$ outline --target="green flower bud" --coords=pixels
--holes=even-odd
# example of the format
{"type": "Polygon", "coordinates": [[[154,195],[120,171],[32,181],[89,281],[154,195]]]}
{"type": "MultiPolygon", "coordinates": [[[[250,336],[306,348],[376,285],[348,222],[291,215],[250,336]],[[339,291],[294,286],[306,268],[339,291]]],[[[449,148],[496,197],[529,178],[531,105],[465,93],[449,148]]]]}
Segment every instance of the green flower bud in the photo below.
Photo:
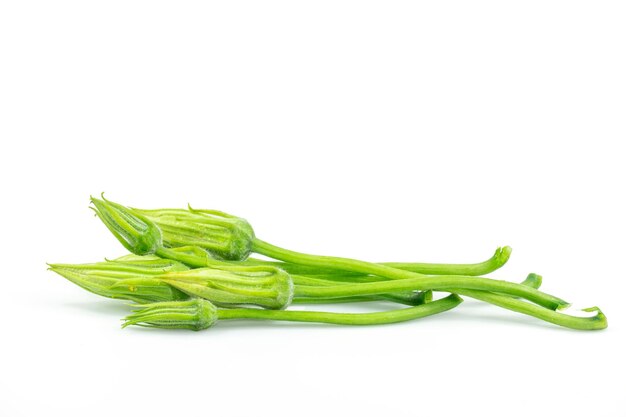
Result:
{"type": "Polygon", "coordinates": [[[161,246],[161,235],[158,227],[149,220],[140,214],[135,212],[131,209],[105,199],[102,196],[102,200],[91,197],[91,201],[94,206],[93,208],[97,215],[120,242],[130,251],[137,255],[154,254],[161,246]]]}
{"type": "Polygon", "coordinates": [[[164,302],[142,305],[131,314],[124,319],[125,321],[122,326],[124,328],[130,325],[171,329],[178,329],[201,330],[211,327],[218,320],[218,315],[217,308],[208,301],[195,298],[187,301],[164,302]]]}
{"type": "Polygon", "coordinates": [[[247,258],[251,251],[254,235],[253,229],[246,220],[219,211],[209,210],[199,210],[188,207],[188,209],[164,209],[150,210],[132,209],[138,213],[156,224],[161,232],[164,246],[172,248],[184,246],[197,246],[209,251],[215,258],[227,260],[243,260],[247,258]]]}
{"type": "Polygon", "coordinates": [[[128,300],[139,303],[146,303],[164,301],[184,300],[189,298],[185,293],[168,285],[156,277],[169,271],[182,271],[190,269],[179,262],[159,258],[155,256],[143,256],[130,255],[111,261],[87,264],[49,264],[49,269],[55,272],[81,287],[95,294],[110,298],[128,300]]]}
{"type": "Polygon", "coordinates": [[[229,307],[247,305],[254,305],[269,309],[282,309],[288,306],[293,298],[294,286],[290,275],[278,268],[267,266],[234,266],[226,264],[217,266],[217,262],[214,267],[196,269],[179,272],[169,272],[158,277],[163,281],[180,290],[190,295],[206,299],[219,306],[229,307]]]}

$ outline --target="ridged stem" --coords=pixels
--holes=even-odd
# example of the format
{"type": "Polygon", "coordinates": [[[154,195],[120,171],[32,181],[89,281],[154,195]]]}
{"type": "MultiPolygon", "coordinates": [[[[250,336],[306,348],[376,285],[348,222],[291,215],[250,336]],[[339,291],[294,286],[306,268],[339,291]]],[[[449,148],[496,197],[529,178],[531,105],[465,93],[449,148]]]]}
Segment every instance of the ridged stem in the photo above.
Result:
{"type": "Polygon", "coordinates": [[[435,290],[456,292],[460,289],[480,290],[500,293],[523,298],[539,305],[553,310],[570,304],[558,298],[524,285],[504,281],[475,277],[451,276],[437,276],[433,277],[426,276],[422,277],[405,279],[396,281],[385,281],[369,283],[346,284],[324,287],[296,286],[294,296],[301,297],[338,297],[382,294],[397,291],[424,290],[435,290]]]}
{"type": "Polygon", "coordinates": [[[299,263],[304,265],[338,269],[381,276],[398,281],[364,283],[351,285],[342,285],[334,287],[300,289],[300,293],[296,291],[295,296],[324,297],[340,297],[358,295],[372,295],[388,292],[410,290],[425,290],[432,289],[452,291],[457,288],[491,291],[523,298],[542,306],[553,310],[568,303],[556,297],[519,284],[485,278],[469,276],[457,276],[453,275],[432,277],[425,275],[386,266],[348,258],[303,254],[278,247],[255,238],[253,245],[254,251],[273,258],[288,262],[299,263]]]}
{"type": "Polygon", "coordinates": [[[457,293],[513,311],[532,316],[557,325],[573,329],[582,330],[599,330],[607,327],[607,321],[606,317],[598,307],[594,307],[582,310],[586,312],[596,312],[596,315],[592,317],[578,317],[551,310],[517,299],[498,294],[486,292],[464,289],[454,291],[457,293]]]}
{"type": "Polygon", "coordinates": [[[389,311],[369,313],[341,313],[306,311],[272,310],[250,309],[218,309],[218,319],[239,319],[270,320],[300,322],[311,322],[350,325],[368,325],[393,323],[411,320],[437,314],[452,309],[461,303],[462,299],[455,294],[451,294],[445,298],[417,306],[389,311]]]}
{"type": "MultiPolygon", "coordinates": [[[[482,262],[470,264],[417,263],[384,262],[379,264],[386,266],[428,275],[461,275],[476,276],[488,274],[502,267],[508,260],[512,251],[510,247],[506,246],[497,249],[492,257],[482,262]]],[[[252,265],[272,265],[280,268],[291,274],[310,275],[323,275],[328,277],[334,275],[358,276],[361,273],[347,273],[343,271],[330,268],[323,268],[319,266],[309,266],[296,263],[267,261],[253,258],[249,258],[241,263],[252,265]]]]}
{"type": "MultiPolygon", "coordinates": [[[[578,317],[566,314],[559,310],[565,306],[557,307],[556,311],[551,309],[532,304],[508,295],[497,294],[492,292],[467,289],[448,289],[455,293],[473,298],[479,300],[516,312],[532,316],[557,325],[573,329],[582,330],[595,330],[602,329],[607,327],[607,320],[603,313],[596,307],[584,310],[588,312],[598,311],[596,315],[592,317],[578,317]]],[[[530,274],[521,284],[532,288],[538,288],[541,284],[541,276],[534,274],[530,274]]],[[[310,283],[315,283],[320,286],[326,287],[337,282],[317,278],[306,281],[310,283]]],[[[332,298],[320,298],[326,302],[332,302],[332,298]]],[[[399,281],[378,281],[387,284],[399,281]]],[[[299,292],[305,291],[308,289],[300,287],[299,292]]],[[[354,285],[345,282],[339,285],[354,285]]],[[[310,300],[317,300],[313,296],[310,300]]]]}
{"type": "MultiPolygon", "coordinates": [[[[382,301],[389,301],[407,305],[419,305],[419,298],[415,291],[408,291],[406,292],[397,292],[390,294],[381,294],[365,296],[352,296],[337,298],[327,298],[319,297],[315,298],[307,297],[296,297],[292,302],[298,304],[309,304],[313,303],[318,304],[322,303],[351,302],[382,301]]],[[[299,286],[323,286],[344,285],[348,282],[327,280],[315,277],[309,277],[301,275],[295,275],[291,275],[294,285],[299,286]]]]}

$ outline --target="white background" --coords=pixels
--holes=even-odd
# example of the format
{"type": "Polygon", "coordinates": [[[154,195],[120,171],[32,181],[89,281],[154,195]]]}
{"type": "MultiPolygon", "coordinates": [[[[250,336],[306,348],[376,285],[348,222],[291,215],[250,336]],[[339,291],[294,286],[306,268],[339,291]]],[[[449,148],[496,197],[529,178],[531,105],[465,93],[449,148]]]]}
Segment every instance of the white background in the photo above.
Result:
{"type": "MultiPolygon", "coordinates": [[[[334,0],[309,2],[5,1],[0,4],[0,118],[2,198],[2,341],[0,345],[0,416],[222,415],[260,415],[283,416],[348,415],[626,416],[624,400],[624,252],[624,153],[620,146],[626,138],[626,12],[623,2],[536,1],[400,2],[334,0]],[[509,264],[492,276],[518,281],[531,271],[543,274],[545,290],[584,306],[600,305],[609,318],[609,329],[599,332],[575,332],[469,300],[452,312],[414,322],[375,327],[229,322],[200,333],[119,328],[128,306],[90,294],[46,270],[45,262],[91,262],[125,253],[88,208],[88,196],[103,191],[113,200],[142,207],[193,206],[225,210],[249,219],[260,238],[297,250],[378,260],[474,262],[488,258],[499,244],[515,248],[509,264]]],[[[341,307],[365,311],[381,306],[341,307]]]]}

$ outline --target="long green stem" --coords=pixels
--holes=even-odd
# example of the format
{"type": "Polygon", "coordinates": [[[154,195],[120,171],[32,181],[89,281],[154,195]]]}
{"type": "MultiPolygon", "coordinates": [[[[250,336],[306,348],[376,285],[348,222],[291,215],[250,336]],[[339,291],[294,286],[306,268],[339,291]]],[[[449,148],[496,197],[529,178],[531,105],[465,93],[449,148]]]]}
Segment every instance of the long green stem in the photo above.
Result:
{"type": "MultiPolygon", "coordinates": [[[[409,305],[419,305],[419,295],[414,291],[408,291],[404,292],[396,292],[389,294],[381,294],[366,296],[356,296],[336,298],[325,298],[319,297],[315,298],[307,297],[297,297],[292,302],[299,304],[319,303],[352,302],[379,301],[389,301],[409,305]]],[[[291,275],[293,282],[297,286],[328,286],[345,284],[349,284],[342,281],[335,281],[300,275],[291,275]]]]}
{"type": "Polygon", "coordinates": [[[395,291],[420,290],[438,290],[456,292],[460,289],[469,289],[495,292],[523,298],[552,310],[569,304],[565,301],[527,286],[504,281],[475,277],[451,276],[439,276],[431,277],[426,276],[395,281],[387,281],[341,285],[323,287],[301,286],[295,286],[294,295],[298,297],[342,297],[349,296],[382,294],[395,291]]]}
{"type": "Polygon", "coordinates": [[[401,295],[387,294],[364,296],[329,297],[293,297],[291,304],[325,304],[348,303],[363,302],[384,301],[413,306],[422,304],[421,297],[421,292],[416,292],[412,294],[401,295]]]}
{"type": "MultiPolygon", "coordinates": [[[[379,301],[391,301],[382,297],[374,296],[355,296],[351,297],[327,298],[296,297],[293,297],[291,305],[308,304],[337,304],[366,302],[379,301]]],[[[415,305],[415,303],[411,303],[399,301],[398,303],[408,305],[415,305]]]]}
{"type": "Polygon", "coordinates": [[[324,297],[341,297],[355,295],[371,295],[394,291],[435,289],[453,291],[458,288],[463,288],[496,292],[523,298],[545,307],[553,310],[568,303],[563,300],[553,296],[519,284],[471,276],[457,276],[453,275],[432,277],[377,264],[346,258],[304,254],[277,247],[256,238],[253,244],[253,250],[264,255],[288,262],[299,263],[310,266],[318,266],[376,275],[399,281],[365,283],[333,287],[317,288],[300,288],[300,293],[296,290],[295,296],[324,297]]]}
{"type": "MultiPolygon", "coordinates": [[[[313,277],[301,275],[291,275],[291,276],[295,285],[318,286],[324,286],[347,285],[355,283],[344,277],[345,280],[335,280],[335,276],[333,275],[329,277],[325,276],[315,276],[313,277]]],[[[520,284],[536,289],[540,288],[542,281],[542,277],[537,274],[531,273],[520,284]]],[[[388,281],[383,278],[376,276],[369,276],[371,280],[365,282],[375,282],[388,281]]]]}
{"type": "MultiPolygon", "coordinates": [[[[603,313],[595,307],[584,311],[590,312],[597,311],[598,313],[592,317],[577,317],[532,304],[507,295],[503,295],[485,291],[466,289],[453,289],[455,293],[477,299],[507,309],[524,314],[532,316],[557,325],[569,328],[581,330],[591,330],[602,329],[607,326],[607,320],[603,313]]],[[[521,284],[536,289],[541,285],[541,276],[534,274],[530,274],[521,284]]],[[[338,282],[316,278],[303,281],[316,285],[326,287],[338,282]]],[[[321,298],[326,302],[330,302],[333,298],[321,298]]],[[[398,282],[396,281],[379,281],[383,283],[398,282]]],[[[303,288],[301,285],[298,290],[302,292],[303,288]]],[[[352,285],[344,282],[342,285],[352,285]]],[[[314,297],[309,300],[317,300],[314,297]]]]}
{"type": "MultiPolygon", "coordinates": [[[[592,317],[577,317],[566,314],[522,301],[506,295],[501,295],[486,291],[463,289],[454,289],[455,293],[463,295],[493,304],[500,307],[524,314],[532,316],[557,325],[569,328],[581,330],[589,330],[602,329],[607,326],[606,318],[602,312],[595,308],[584,310],[589,312],[598,311],[596,315],[592,317]]],[[[520,284],[534,288],[538,288],[541,284],[541,276],[534,274],[529,274],[529,276],[520,284]]],[[[315,278],[305,282],[327,287],[334,283],[334,281],[329,281],[319,278],[315,278]]],[[[332,302],[333,298],[318,298],[303,298],[310,303],[320,300],[318,302],[332,302]]],[[[345,303],[352,300],[356,301],[359,296],[345,298],[345,303]]],[[[350,285],[347,282],[342,285],[350,285]]],[[[302,292],[302,285],[299,292],[302,292]]],[[[388,283],[390,281],[380,281],[388,283]]]]}
{"type": "MultiPolygon", "coordinates": [[[[411,290],[405,293],[399,292],[379,295],[361,296],[352,296],[336,298],[330,297],[301,297],[303,296],[293,297],[292,304],[313,304],[336,303],[364,302],[373,301],[389,301],[409,305],[418,305],[424,302],[423,297],[423,292],[416,294],[411,290]]],[[[292,275],[293,283],[298,286],[320,286],[325,287],[339,285],[349,285],[354,282],[342,281],[337,281],[316,277],[310,277],[298,275],[292,275]]],[[[542,285],[542,277],[531,272],[524,281],[519,284],[537,289],[542,285]]],[[[370,276],[375,280],[382,281],[386,280],[376,276],[370,276]]]]}
{"type": "Polygon", "coordinates": [[[352,296],[350,297],[342,297],[336,298],[332,297],[324,298],[319,297],[315,298],[307,297],[294,297],[291,303],[292,305],[313,304],[338,304],[367,302],[382,301],[387,301],[412,306],[421,304],[415,300],[400,298],[395,299],[390,296],[352,296]]]}
{"type": "Polygon", "coordinates": [[[320,256],[300,253],[281,248],[255,238],[252,247],[254,251],[263,255],[286,262],[295,263],[325,269],[335,269],[366,274],[370,274],[377,275],[391,279],[400,279],[413,278],[423,275],[407,271],[404,271],[378,264],[371,263],[353,259],[327,256],[320,256]]]}
{"type": "Polygon", "coordinates": [[[594,307],[582,310],[586,312],[597,312],[593,317],[578,317],[551,310],[517,299],[497,294],[481,291],[462,289],[454,292],[464,295],[513,311],[532,316],[557,325],[573,329],[582,330],[597,330],[607,328],[607,320],[605,316],[598,307],[594,307]]]}
{"type": "Polygon", "coordinates": [[[426,302],[427,296],[424,294],[431,291],[420,291],[418,292],[397,293],[363,296],[329,297],[294,297],[292,300],[292,304],[327,304],[346,303],[361,302],[384,301],[413,306],[421,305],[426,302]]]}
{"type": "Polygon", "coordinates": [[[250,309],[218,309],[218,319],[246,319],[325,323],[351,325],[362,325],[385,324],[406,321],[429,316],[449,310],[461,303],[462,299],[455,294],[451,294],[445,298],[417,306],[383,312],[367,313],[341,313],[306,311],[272,310],[250,309]]]}
{"type": "MultiPolygon", "coordinates": [[[[510,247],[506,246],[497,249],[492,257],[485,261],[479,263],[469,264],[416,263],[385,262],[380,264],[390,267],[430,275],[461,275],[476,276],[488,274],[502,267],[508,260],[512,251],[510,247]]],[[[291,274],[308,275],[323,275],[327,277],[334,275],[343,275],[355,277],[361,274],[355,272],[349,273],[327,267],[323,268],[319,266],[309,266],[296,263],[267,261],[253,258],[249,258],[241,262],[245,264],[256,265],[272,265],[280,268],[291,274]]]]}
{"type": "MultiPolygon", "coordinates": [[[[353,296],[336,298],[330,297],[325,298],[321,297],[294,297],[291,304],[319,304],[342,303],[379,301],[389,301],[409,305],[418,305],[424,302],[424,292],[416,293],[412,290],[405,293],[399,292],[379,295],[361,296],[353,296]]],[[[331,275],[329,280],[327,276],[320,278],[319,276],[311,277],[300,275],[291,275],[295,285],[304,286],[322,286],[345,285],[353,284],[354,282],[334,280],[335,275],[331,275]]],[[[533,288],[537,289],[541,286],[542,280],[541,276],[531,272],[521,284],[533,288]]],[[[376,276],[368,276],[374,281],[385,281],[384,279],[376,276]]]]}
{"type": "MultiPolygon", "coordinates": [[[[317,286],[329,286],[346,284],[355,283],[350,280],[346,281],[340,280],[336,281],[323,276],[323,278],[319,276],[311,276],[291,274],[294,284],[298,285],[317,286]]],[[[371,281],[366,282],[379,282],[384,279],[374,276],[371,281]]]]}

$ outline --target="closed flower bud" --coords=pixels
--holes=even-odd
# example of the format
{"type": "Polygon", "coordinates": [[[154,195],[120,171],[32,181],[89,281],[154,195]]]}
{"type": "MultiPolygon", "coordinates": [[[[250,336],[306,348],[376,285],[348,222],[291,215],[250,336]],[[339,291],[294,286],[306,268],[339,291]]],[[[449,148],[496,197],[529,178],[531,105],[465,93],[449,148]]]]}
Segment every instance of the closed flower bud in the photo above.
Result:
{"type": "Polygon", "coordinates": [[[110,298],[130,300],[139,303],[146,303],[164,301],[184,300],[189,298],[186,294],[155,277],[169,271],[181,271],[189,269],[184,265],[175,261],[159,258],[155,256],[145,256],[130,255],[111,261],[87,264],[50,264],[48,268],[81,287],[95,294],[110,298]]]}
{"type": "Polygon", "coordinates": [[[126,327],[132,325],[170,329],[176,329],[201,330],[209,328],[217,321],[218,317],[217,309],[213,304],[206,300],[194,298],[187,301],[165,302],[147,304],[141,306],[131,314],[124,319],[125,321],[122,327],[126,327]]]}
{"type": "Polygon", "coordinates": [[[214,267],[196,269],[179,272],[168,272],[158,278],[189,295],[206,299],[219,306],[229,307],[247,305],[253,305],[269,309],[282,309],[288,306],[293,298],[294,286],[290,275],[278,268],[269,266],[234,266],[227,264],[217,266],[217,260],[214,267]]]}
{"type": "Polygon", "coordinates": [[[253,229],[246,220],[219,211],[209,210],[201,210],[190,208],[186,209],[164,209],[150,210],[132,209],[137,213],[156,224],[160,230],[164,246],[172,248],[184,246],[197,246],[209,251],[215,258],[227,260],[243,260],[247,258],[251,251],[254,235],[253,229]]]}
{"type": "Polygon", "coordinates": [[[94,206],[94,210],[97,215],[118,240],[131,252],[138,255],[153,254],[161,247],[161,236],[158,227],[149,220],[140,214],[135,212],[131,209],[102,198],[102,200],[91,197],[91,201],[94,206]]]}

